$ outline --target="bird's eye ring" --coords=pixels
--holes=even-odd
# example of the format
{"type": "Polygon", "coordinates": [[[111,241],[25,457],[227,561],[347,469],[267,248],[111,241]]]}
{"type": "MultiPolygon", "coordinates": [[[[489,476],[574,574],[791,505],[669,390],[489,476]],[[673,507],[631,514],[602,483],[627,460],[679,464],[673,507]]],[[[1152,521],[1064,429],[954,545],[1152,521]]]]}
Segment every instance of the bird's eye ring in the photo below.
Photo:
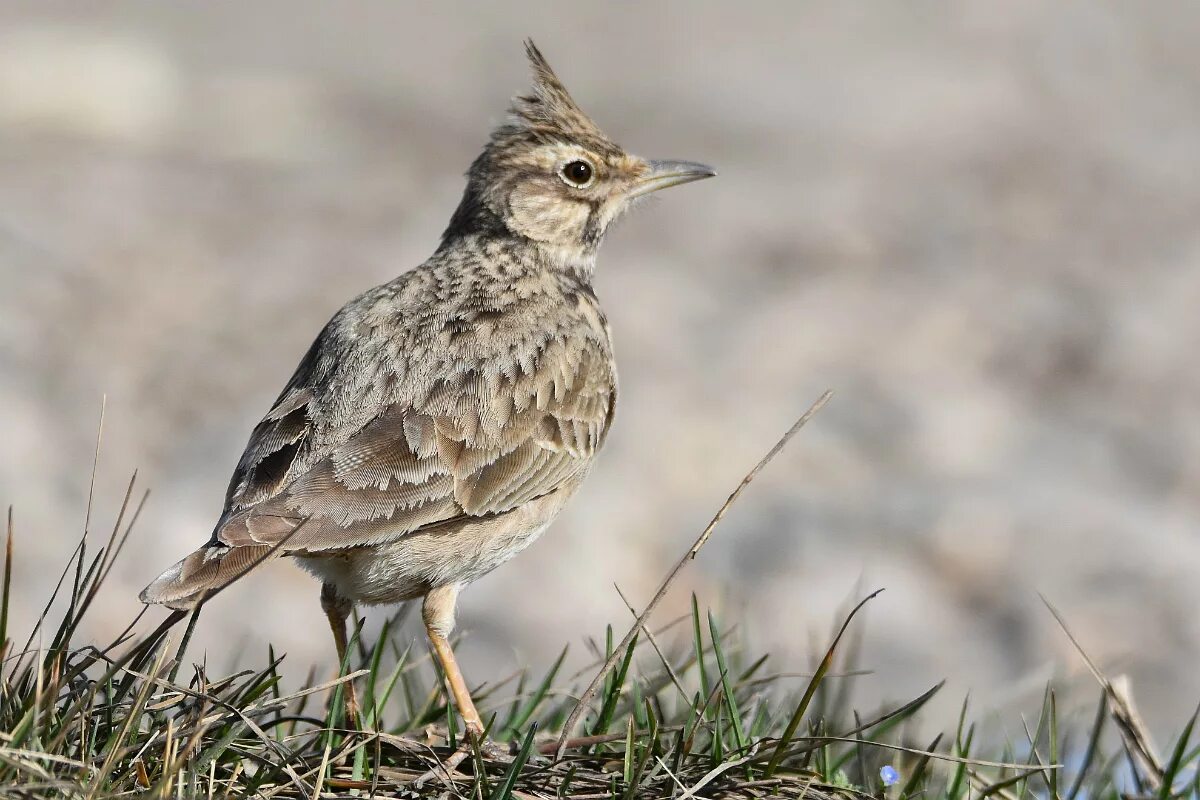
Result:
{"type": "Polygon", "coordinates": [[[560,174],[563,180],[569,185],[576,188],[582,188],[590,184],[594,176],[594,170],[591,164],[584,160],[577,159],[566,163],[560,170],[560,174]]]}

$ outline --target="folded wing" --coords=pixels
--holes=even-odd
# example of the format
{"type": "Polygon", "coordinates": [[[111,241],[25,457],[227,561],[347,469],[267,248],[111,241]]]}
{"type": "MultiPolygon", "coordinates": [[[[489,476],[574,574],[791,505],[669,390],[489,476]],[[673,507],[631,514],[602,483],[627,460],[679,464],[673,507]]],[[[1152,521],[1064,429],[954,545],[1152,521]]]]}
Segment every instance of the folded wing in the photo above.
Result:
{"type": "MultiPolygon", "coordinates": [[[[586,471],[606,434],[615,403],[615,377],[602,344],[583,338],[546,340],[533,357],[455,368],[428,382],[422,390],[372,409],[344,408],[342,417],[366,419],[360,426],[320,424],[330,416],[328,390],[321,389],[319,364],[307,357],[287,389],[253,433],[228,491],[226,509],[209,544],[169,570],[142,595],[147,601],[173,603],[225,583],[247,570],[247,556],[260,560],[274,554],[327,552],[387,542],[421,529],[462,518],[501,514],[564,486],[586,471]]],[[[386,383],[392,380],[386,375],[374,379],[386,383]]]]}

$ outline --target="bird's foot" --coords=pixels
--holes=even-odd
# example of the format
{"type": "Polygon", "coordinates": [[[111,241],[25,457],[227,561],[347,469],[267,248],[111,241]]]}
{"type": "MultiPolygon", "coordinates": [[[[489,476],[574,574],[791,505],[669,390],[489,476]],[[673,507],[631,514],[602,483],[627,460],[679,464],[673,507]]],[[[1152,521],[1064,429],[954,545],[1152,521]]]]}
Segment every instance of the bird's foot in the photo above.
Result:
{"type": "MultiPolygon", "coordinates": [[[[449,784],[453,784],[453,776],[460,764],[470,756],[476,743],[472,740],[462,742],[456,750],[436,765],[415,779],[412,784],[414,788],[419,789],[432,779],[441,778],[449,784]]],[[[486,740],[478,741],[478,746],[483,757],[490,760],[496,760],[508,762],[511,758],[508,749],[497,743],[486,740]]]]}
{"type": "Polygon", "coordinates": [[[485,758],[504,761],[511,760],[512,753],[509,748],[488,738],[486,731],[480,719],[465,719],[466,737],[468,741],[464,743],[476,747],[485,758]]]}
{"type": "Polygon", "coordinates": [[[485,738],[486,732],[481,720],[477,717],[468,717],[464,719],[464,724],[466,731],[466,735],[471,739],[475,741],[481,741],[485,738]]]}
{"type": "Polygon", "coordinates": [[[471,740],[478,747],[481,754],[484,758],[495,761],[508,762],[512,760],[513,752],[509,747],[490,739],[482,738],[471,740]]]}
{"type": "Polygon", "coordinates": [[[464,742],[457,750],[415,779],[412,784],[413,788],[419,790],[428,782],[435,778],[443,778],[448,785],[453,785],[453,775],[457,770],[458,765],[470,754],[470,746],[464,742]]]}
{"type": "Polygon", "coordinates": [[[507,747],[486,737],[486,732],[482,725],[476,721],[467,721],[465,736],[460,742],[456,750],[435,766],[417,778],[412,784],[418,789],[431,779],[437,777],[450,778],[462,762],[467,759],[476,747],[485,759],[506,762],[512,761],[512,751],[507,747]]]}

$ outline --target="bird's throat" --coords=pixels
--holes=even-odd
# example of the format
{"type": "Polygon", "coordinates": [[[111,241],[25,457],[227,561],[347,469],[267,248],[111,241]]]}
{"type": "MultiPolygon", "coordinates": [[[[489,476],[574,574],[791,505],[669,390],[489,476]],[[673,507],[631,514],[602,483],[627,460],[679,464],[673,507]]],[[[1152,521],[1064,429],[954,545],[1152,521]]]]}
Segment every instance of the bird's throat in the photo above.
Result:
{"type": "Polygon", "coordinates": [[[596,250],[595,246],[569,245],[556,243],[536,242],[534,244],[545,263],[553,270],[573,274],[590,283],[595,268],[596,258],[596,250]]]}

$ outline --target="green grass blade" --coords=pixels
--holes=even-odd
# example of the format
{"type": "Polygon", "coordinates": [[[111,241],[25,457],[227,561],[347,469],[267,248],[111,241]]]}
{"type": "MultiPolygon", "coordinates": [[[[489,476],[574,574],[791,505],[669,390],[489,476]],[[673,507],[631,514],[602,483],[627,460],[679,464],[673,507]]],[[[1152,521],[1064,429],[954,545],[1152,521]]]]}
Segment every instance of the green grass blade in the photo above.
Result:
{"type": "Polygon", "coordinates": [[[1183,757],[1186,752],[1197,718],[1200,713],[1200,707],[1197,707],[1185,726],[1177,741],[1170,759],[1166,768],[1158,794],[1159,800],[1169,800],[1172,796],[1172,789],[1175,779],[1184,763],[1183,757]]]}
{"type": "Polygon", "coordinates": [[[770,777],[775,773],[786,754],[789,746],[819,686],[832,665],[835,653],[838,645],[856,614],[871,600],[880,594],[882,589],[870,594],[856,605],[850,612],[832,641],[789,721],[775,748],[772,756],[764,770],[766,777],[770,777]]]}
{"type": "Polygon", "coordinates": [[[529,759],[532,752],[534,741],[538,726],[536,722],[530,726],[523,739],[521,746],[501,781],[491,796],[491,800],[511,800],[516,783],[529,759]]]}
{"type": "Polygon", "coordinates": [[[380,671],[382,656],[386,649],[386,644],[390,639],[390,631],[392,619],[388,618],[384,622],[370,652],[369,673],[366,677],[363,694],[363,707],[362,711],[364,723],[368,728],[377,727],[378,723],[377,719],[380,709],[376,693],[378,676],[380,671]]]}
{"type": "Polygon", "coordinates": [[[725,706],[731,721],[731,729],[738,752],[745,750],[748,745],[748,740],[744,731],[742,718],[729,676],[729,670],[722,645],[718,627],[714,617],[710,611],[708,617],[710,634],[719,672],[725,706]]]}
{"type": "Polygon", "coordinates": [[[521,728],[525,726],[554,686],[554,682],[564,662],[569,649],[565,646],[532,695],[527,699],[504,725],[504,736],[515,736],[521,728]]]}
{"type": "Polygon", "coordinates": [[[921,784],[931,758],[930,753],[934,753],[944,734],[939,733],[926,749],[926,753],[920,757],[914,766],[909,777],[904,784],[899,793],[900,800],[909,800],[919,794],[923,794],[924,790],[921,784]]]}
{"type": "Polygon", "coordinates": [[[701,696],[708,698],[712,690],[709,680],[705,663],[705,650],[697,596],[693,593],[691,599],[691,604],[693,627],[693,636],[695,655],[701,687],[701,696]]]}
{"type": "MultiPolygon", "coordinates": [[[[961,758],[969,758],[972,741],[974,733],[973,727],[966,728],[966,717],[969,700],[969,696],[963,702],[960,712],[956,731],[954,753],[961,758]]],[[[957,800],[966,778],[966,764],[960,762],[956,764],[954,772],[945,794],[946,800],[957,800]]]]}
{"type": "Polygon", "coordinates": [[[7,657],[9,644],[8,635],[8,629],[10,602],[10,593],[12,580],[13,558],[14,528],[13,507],[9,505],[7,519],[7,533],[5,551],[2,597],[0,597],[0,659],[7,657]]]}
{"type": "Polygon", "coordinates": [[[635,651],[638,638],[636,634],[632,639],[623,659],[618,668],[613,674],[612,680],[606,691],[602,707],[592,734],[597,735],[607,733],[621,695],[635,651]]]}
{"type": "MultiPolygon", "coordinates": [[[[1059,738],[1056,695],[1052,687],[1049,691],[1049,712],[1048,749],[1049,765],[1058,764],[1059,738]]],[[[1055,800],[1061,800],[1059,793],[1058,780],[1059,769],[1051,768],[1041,773],[1046,777],[1049,797],[1055,800]]]]}
{"type": "Polygon", "coordinates": [[[627,788],[631,784],[635,761],[635,726],[633,716],[626,717],[626,728],[622,766],[622,774],[624,783],[627,788]]]}

